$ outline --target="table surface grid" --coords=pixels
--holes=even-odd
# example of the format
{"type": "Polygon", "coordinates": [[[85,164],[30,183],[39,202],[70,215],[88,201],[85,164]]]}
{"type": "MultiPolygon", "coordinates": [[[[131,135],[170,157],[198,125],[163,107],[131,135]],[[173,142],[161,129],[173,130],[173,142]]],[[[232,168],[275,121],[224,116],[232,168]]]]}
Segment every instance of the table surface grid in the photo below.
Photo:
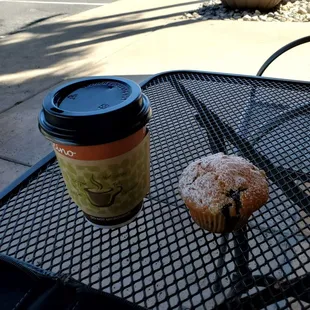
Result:
{"type": "MultiPolygon", "coordinates": [[[[218,130],[225,136],[228,127],[230,134],[225,143],[227,154],[239,154],[246,157],[265,170],[269,178],[270,200],[250,220],[248,226],[249,265],[253,276],[267,276],[286,281],[305,276],[310,270],[310,220],[309,215],[310,177],[310,146],[309,129],[310,84],[193,72],[177,72],[159,75],[143,85],[143,90],[152,103],[153,117],[150,123],[151,143],[151,190],[137,219],[128,225],[119,229],[105,230],[94,227],[85,221],[82,214],[68,196],[57,162],[53,161],[25,185],[0,208],[0,251],[48,270],[67,274],[93,287],[127,299],[147,308],[158,309],[211,309],[229,297],[229,292],[233,285],[232,273],[238,269],[235,256],[235,234],[230,234],[224,237],[228,246],[222,273],[216,262],[223,250],[221,236],[204,231],[194,224],[178,194],[178,179],[183,169],[193,160],[212,153],[207,128],[209,124],[216,126],[218,116],[224,125],[218,130]],[[223,286],[217,292],[213,286],[218,276],[223,286]],[[283,179],[284,171],[290,171],[290,183],[283,179]],[[211,114],[206,115],[205,111],[196,107],[203,104],[211,114]],[[241,143],[235,139],[234,132],[241,136],[241,143]],[[290,190],[302,193],[295,197],[290,190]],[[277,126],[272,125],[277,120],[277,126]]],[[[299,290],[293,297],[283,288],[276,295],[270,294],[266,309],[310,309],[310,304],[298,300],[299,290]]],[[[253,277],[252,290],[243,292],[242,299],[254,294],[263,300],[265,295],[259,281],[253,277]]],[[[302,282],[301,286],[304,292],[310,294],[309,284],[302,282]]],[[[264,284],[271,292],[276,283],[264,284]]]]}

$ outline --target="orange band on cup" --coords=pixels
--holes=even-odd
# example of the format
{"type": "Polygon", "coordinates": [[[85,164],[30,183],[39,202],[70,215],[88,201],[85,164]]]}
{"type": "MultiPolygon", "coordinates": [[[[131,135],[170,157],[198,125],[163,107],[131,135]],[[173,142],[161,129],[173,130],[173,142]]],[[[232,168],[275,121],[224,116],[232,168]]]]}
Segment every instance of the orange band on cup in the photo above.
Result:
{"type": "Polygon", "coordinates": [[[146,128],[144,127],[133,134],[123,139],[118,140],[113,142],[99,145],[87,146],[71,146],[60,144],[53,144],[55,152],[57,152],[69,158],[80,160],[101,160],[110,158],[118,156],[122,154],[130,151],[142,141],[146,134],[146,128]]]}

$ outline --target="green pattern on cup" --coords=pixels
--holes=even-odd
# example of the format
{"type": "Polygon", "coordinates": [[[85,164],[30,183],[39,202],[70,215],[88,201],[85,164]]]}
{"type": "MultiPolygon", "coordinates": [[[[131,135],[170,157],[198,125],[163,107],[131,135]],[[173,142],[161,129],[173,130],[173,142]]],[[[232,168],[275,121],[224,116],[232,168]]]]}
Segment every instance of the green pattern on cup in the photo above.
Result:
{"type": "Polygon", "coordinates": [[[126,213],[139,204],[145,196],[149,190],[149,134],[147,134],[143,141],[132,150],[119,156],[108,159],[96,161],[87,161],[72,159],[64,156],[56,152],[57,157],[69,194],[77,205],[86,213],[93,216],[106,218],[118,216],[126,213]]]}

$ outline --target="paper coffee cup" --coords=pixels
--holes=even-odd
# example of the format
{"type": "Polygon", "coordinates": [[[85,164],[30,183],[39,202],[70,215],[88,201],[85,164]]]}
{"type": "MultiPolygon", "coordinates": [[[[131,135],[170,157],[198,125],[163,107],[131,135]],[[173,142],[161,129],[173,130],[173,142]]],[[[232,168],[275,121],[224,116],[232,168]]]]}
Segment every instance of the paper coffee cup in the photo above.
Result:
{"type": "Polygon", "coordinates": [[[67,189],[72,199],[83,212],[88,221],[96,225],[109,228],[122,226],[132,221],[138,214],[142,207],[143,199],[149,190],[150,167],[149,148],[149,135],[146,125],[151,116],[151,110],[148,98],[141,93],[140,87],[132,81],[116,78],[95,77],[73,81],[56,89],[46,96],[39,118],[39,127],[42,133],[52,142],[67,189]]]}

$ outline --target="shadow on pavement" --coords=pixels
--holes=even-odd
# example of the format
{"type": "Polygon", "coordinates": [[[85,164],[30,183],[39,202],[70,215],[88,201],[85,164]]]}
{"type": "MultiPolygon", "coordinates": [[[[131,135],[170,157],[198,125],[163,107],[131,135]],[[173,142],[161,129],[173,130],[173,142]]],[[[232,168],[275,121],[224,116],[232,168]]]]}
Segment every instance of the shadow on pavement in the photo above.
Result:
{"type": "Polygon", "coordinates": [[[97,61],[104,58],[137,39],[132,37],[158,30],[164,27],[175,27],[196,22],[191,20],[182,20],[178,18],[183,12],[166,14],[160,11],[170,8],[190,4],[201,3],[201,1],[190,2],[138,11],[124,13],[96,18],[86,17],[82,20],[75,18],[50,20],[43,24],[34,24],[26,29],[21,29],[15,34],[0,40],[0,113],[30,98],[38,92],[32,89],[41,91],[49,88],[68,76],[76,74],[83,74],[85,68],[89,68],[97,61]],[[93,57],[93,53],[98,53],[97,48],[101,43],[110,43],[99,46],[103,56],[97,55],[93,57]],[[124,43],[120,43],[120,39],[129,39],[124,43]]]}
{"type": "Polygon", "coordinates": [[[37,19],[31,22],[24,25],[24,26],[17,30],[10,32],[9,33],[4,35],[12,35],[26,30],[26,29],[35,25],[51,19],[57,17],[65,15],[63,14],[55,14],[46,17],[37,19]]]}

